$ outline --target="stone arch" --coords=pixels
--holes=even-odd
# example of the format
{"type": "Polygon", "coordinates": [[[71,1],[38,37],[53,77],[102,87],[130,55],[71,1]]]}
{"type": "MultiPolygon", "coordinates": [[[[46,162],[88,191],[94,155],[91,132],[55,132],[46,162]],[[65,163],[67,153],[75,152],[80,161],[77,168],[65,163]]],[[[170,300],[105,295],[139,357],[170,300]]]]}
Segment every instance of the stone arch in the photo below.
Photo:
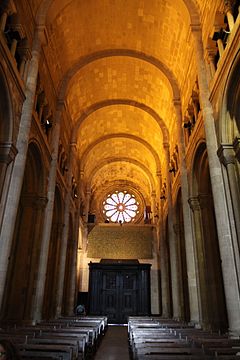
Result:
{"type": "Polygon", "coordinates": [[[6,79],[1,64],[0,66],[0,90],[1,88],[0,97],[0,144],[12,142],[13,130],[13,117],[12,106],[10,98],[10,92],[8,88],[6,79]]]}
{"type": "Polygon", "coordinates": [[[73,80],[75,75],[85,66],[97,60],[108,57],[121,56],[130,57],[138,59],[146,62],[154,66],[161,71],[168,81],[172,90],[174,99],[180,99],[180,93],[179,86],[177,80],[171,70],[162,62],[158,59],[152,56],[140,51],[129,49],[123,49],[106,49],[105,50],[89,54],[79,59],[68,71],[65,75],[64,75],[58,90],[59,98],[61,99],[65,99],[67,91],[73,80]]]}
{"type": "Polygon", "coordinates": [[[220,129],[220,138],[222,143],[227,144],[232,144],[235,138],[240,138],[240,109],[239,105],[240,101],[240,79],[239,75],[240,59],[240,50],[235,58],[235,59],[231,68],[226,83],[222,103],[220,129]]]}
{"type": "Polygon", "coordinates": [[[63,201],[60,188],[57,185],[55,190],[54,205],[52,222],[51,235],[49,245],[48,255],[47,274],[45,285],[44,297],[43,312],[43,318],[46,319],[53,318],[56,314],[58,282],[59,267],[60,261],[61,243],[63,230],[64,208],[63,201]]]}
{"type": "Polygon", "coordinates": [[[200,309],[200,321],[203,327],[208,329],[226,331],[228,325],[222,276],[221,263],[217,232],[210,177],[208,156],[207,151],[206,144],[202,141],[196,150],[193,161],[192,180],[192,196],[189,200],[193,215],[195,242],[195,251],[196,261],[198,268],[199,297],[200,309]]]}
{"type": "Polygon", "coordinates": [[[11,253],[15,255],[10,259],[7,283],[4,302],[5,307],[4,312],[7,319],[13,319],[17,321],[31,319],[32,315],[34,300],[34,290],[36,283],[39,261],[39,251],[44,218],[44,212],[47,201],[45,194],[45,174],[42,170],[44,167],[41,152],[37,145],[31,142],[28,147],[27,158],[22,189],[20,199],[15,228],[11,253]]]}
{"type": "Polygon", "coordinates": [[[161,168],[160,160],[157,153],[156,152],[149,143],[138,137],[130,134],[124,134],[126,133],[121,134],[117,133],[119,134],[112,134],[106,135],[95,141],[94,143],[90,144],[83,154],[81,158],[81,167],[80,171],[83,171],[82,165],[83,167],[85,163],[89,152],[97,145],[102,142],[109,139],[120,138],[124,138],[131,139],[142,144],[150,151],[153,156],[155,160],[156,168],[156,172],[160,172],[161,168]]]}
{"type": "MultiPolygon", "coordinates": [[[[0,63],[0,90],[1,88],[0,97],[0,196],[1,204],[4,204],[7,194],[7,189],[5,192],[4,190],[9,178],[11,170],[11,166],[9,166],[12,162],[17,154],[17,150],[13,143],[13,115],[12,104],[10,98],[10,93],[4,73],[0,63]]],[[[4,208],[4,205],[1,205],[2,209],[4,208]]],[[[2,216],[0,210],[0,219],[2,216]]]]}
{"type": "Polygon", "coordinates": [[[74,143],[78,140],[76,139],[77,135],[78,129],[86,118],[92,113],[96,111],[101,108],[113,105],[124,105],[133,106],[138,108],[146,112],[155,119],[159,126],[162,132],[163,136],[163,142],[168,144],[169,140],[169,133],[167,128],[163,120],[153,109],[146,105],[137,101],[134,101],[130,99],[110,99],[95,103],[91,105],[91,106],[83,110],[81,115],[77,121],[72,133],[73,134],[72,139],[72,143],[74,143]]]}
{"type": "Polygon", "coordinates": [[[94,168],[89,177],[89,187],[91,187],[93,177],[99,169],[101,169],[104,165],[121,161],[132,163],[136,165],[140,168],[141,168],[144,173],[145,173],[147,178],[149,179],[149,183],[151,192],[156,190],[156,185],[153,177],[151,173],[148,168],[147,168],[136,160],[128,158],[123,157],[119,157],[117,160],[114,158],[108,158],[98,163],[96,167],[94,168]]]}

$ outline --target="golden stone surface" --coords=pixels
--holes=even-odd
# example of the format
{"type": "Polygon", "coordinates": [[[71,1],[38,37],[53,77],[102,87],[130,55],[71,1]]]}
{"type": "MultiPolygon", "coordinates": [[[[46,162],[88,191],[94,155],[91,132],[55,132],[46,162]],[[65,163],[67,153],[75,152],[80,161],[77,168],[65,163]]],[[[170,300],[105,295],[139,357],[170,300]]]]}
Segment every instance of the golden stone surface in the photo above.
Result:
{"type": "Polygon", "coordinates": [[[152,249],[153,233],[151,227],[124,225],[109,225],[98,225],[93,228],[88,237],[88,248],[87,255],[89,258],[116,259],[120,258],[125,259],[152,259],[152,249]]]}

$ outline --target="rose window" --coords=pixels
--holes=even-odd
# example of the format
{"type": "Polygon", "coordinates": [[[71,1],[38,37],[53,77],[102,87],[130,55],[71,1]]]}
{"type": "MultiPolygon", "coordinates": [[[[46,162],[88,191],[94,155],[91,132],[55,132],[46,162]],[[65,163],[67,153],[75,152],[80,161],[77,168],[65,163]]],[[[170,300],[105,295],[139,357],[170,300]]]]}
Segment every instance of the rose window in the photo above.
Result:
{"type": "Polygon", "coordinates": [[[138,207],[139,209],[139,204],[136,199],[134,195],[127,192],[120,192],[116,191],[108,196],[103,203],[103,212],[108,220],[112,222],[119,222],[121,223],[126,222],[130,222],[134,221],[135,217],[139,212],[138,207]]]}

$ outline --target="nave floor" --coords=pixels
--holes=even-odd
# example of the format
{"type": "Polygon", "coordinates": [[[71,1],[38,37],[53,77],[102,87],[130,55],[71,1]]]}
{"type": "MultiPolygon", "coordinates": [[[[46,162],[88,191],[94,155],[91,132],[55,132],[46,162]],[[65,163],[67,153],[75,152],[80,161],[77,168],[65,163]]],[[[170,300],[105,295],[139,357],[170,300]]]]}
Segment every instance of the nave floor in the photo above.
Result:
{"type": "Polygon", "coordinates": [[[128,337],[127,326],[113,326],[109,325],[105,335],[103,338],[94,358],[94,360],[128,360],[130,359],[128,347],[128,337]]]}

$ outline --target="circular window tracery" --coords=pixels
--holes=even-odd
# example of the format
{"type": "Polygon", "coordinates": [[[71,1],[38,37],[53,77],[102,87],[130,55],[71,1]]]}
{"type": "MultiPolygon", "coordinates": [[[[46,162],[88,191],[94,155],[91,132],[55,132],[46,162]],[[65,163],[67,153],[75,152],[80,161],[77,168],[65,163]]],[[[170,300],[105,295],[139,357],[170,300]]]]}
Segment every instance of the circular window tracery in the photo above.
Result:
{"type": "Polygon", "coordinates": [[[130,222],[134,221],[136,216],[139,212],[139,202],[136,200],[135,195],[131,194],[126,191],[116,191],[113,193],[108,195],[106,199],[103,203],[103,212],[108,220],[112,222],[130,222]]]}

